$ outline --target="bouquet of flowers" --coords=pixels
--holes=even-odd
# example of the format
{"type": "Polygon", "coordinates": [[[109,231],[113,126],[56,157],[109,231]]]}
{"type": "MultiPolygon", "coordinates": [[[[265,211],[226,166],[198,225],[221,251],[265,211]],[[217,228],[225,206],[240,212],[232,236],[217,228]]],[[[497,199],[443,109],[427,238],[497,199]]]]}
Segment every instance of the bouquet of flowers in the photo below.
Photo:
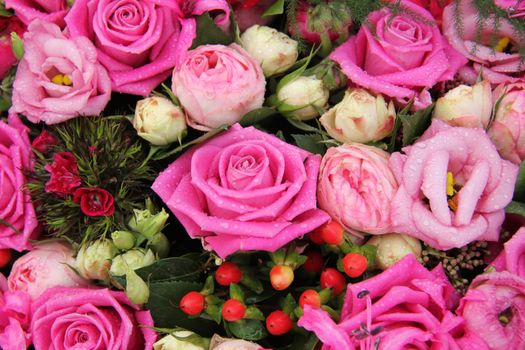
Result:
{"type": "Polygon", "coordinates": [[[410,349],[525,349],[525,0],[0,0],[0,348],[7,350],[33,349],[188,350],[266,349],[383,350],[410,349]]]}

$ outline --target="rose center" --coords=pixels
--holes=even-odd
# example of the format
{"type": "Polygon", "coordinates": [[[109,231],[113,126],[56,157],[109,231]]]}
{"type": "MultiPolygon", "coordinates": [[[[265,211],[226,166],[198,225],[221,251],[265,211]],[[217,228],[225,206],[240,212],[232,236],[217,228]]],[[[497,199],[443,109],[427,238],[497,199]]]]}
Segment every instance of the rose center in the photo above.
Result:
{"type": "Polygon", "coordinates": [[[513,312],[511,307],[509,306],[498,314],[498,319],[502,326],[507,326],[512,320],[513,316],[513,312]]]}

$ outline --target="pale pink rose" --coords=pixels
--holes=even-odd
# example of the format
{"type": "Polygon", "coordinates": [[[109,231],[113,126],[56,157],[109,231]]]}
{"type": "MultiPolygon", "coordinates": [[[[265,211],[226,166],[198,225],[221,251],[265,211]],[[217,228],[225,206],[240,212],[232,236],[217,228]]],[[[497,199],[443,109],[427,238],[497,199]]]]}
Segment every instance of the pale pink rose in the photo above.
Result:
{"type": "Polygon", "coordinates": [[[96,49],[88,39],[84,37],[69,39],[61,31],[57,25],[37,19],[30,23],[27,31],[24,35],[24,55],[18,66],[13,88],[13,104],[9,112],[24,114],[33,123],[43,122],[47,124],[54,124],[83,115],[97,115],[103,110],[110,98],[111,91],[110,80],[104,68],[98,63],[96,49]]]}
{"type": "Polygon", "coordinates": [[[503,250],[491,264],[497,271],[508,271],[524,279],[525,279],[525,227],[521,227],[512,237],[512,238],[505,243],[503,250]]]}
{"type": "Polygon", "coordinates": [[[518,164],[525,159],[525,82],[521,81],[519,83],[507,84],[501,84],[495,89],[493,100],[497,101],[503,96],[496,112],[495,119],[488,133],[500,154],[503,158],[518,164]]]}
{"type": "Polygon", "coordinates": [[[525,1],[523,0],[494,0],[495,4],[501,8],[507,11],[510,17],[513,18],[525,18],[525,1]]]}
{"type": "Polygon", "coordinates": [[[231,125],[237,122],[248,112],[261,107],[264,101],[265,87],[265,77],[260,66],[246,51],[236,44],[231,44],[230,46],[216,45],[203,45],[189,52],[180,66],[174,69],[172,80],[172,89],[187,113],[187,121],[190,126],[196,129],[206,131],[226,124],[231,125]]]}
{"type": "Polygon", "coordinates": [[[462,80],[473,85],[480,75],[484,80],[488,80],[493,84],[499,84],[505,82],[513,82],[518,78],[524,76],[525,65],[519,53],[510,47],[522,45],[519,34],[506,18],[499,18],[496,26],[493,18],[484,18],[482,22],[478,21],[479,15],[477,8],[472,4],[472,0],[460,0],[459,5],[455,2],[446,7],[443,14],[443,32],[452,46],[471,62],[470,64],[460,69],[459,74],[462,80]],[[495,47],[490,46],[494,37],[498,40],[504,40],[495,47]],[[459,30],[456,19],[458,15],[461,19],[461,28],[459,30]],[[482,42],[477,38],[480,30],[482,34],[482,42]],[[503,45],[505,40],[509,40],[508,45],[503,45]],[[506,53],[510,48],[513,53],[506,53]],[[497,32],[493,31],[497,26],[497,32]],[[478,28],[481,23],[482,29],[478,28]]]}
{"type": "Polygon", "coordinates": [[[189,235],[194,238],[203,237],[204,243],[224,258],[236,251],[258,250],[273,251],[318,227],[329,219],[328,215],[317,208],[315,191],[320,161],[320,156],[312,154],[282,141],[276,137],[258,130],[252,127],[244,128],[237,124],[227,131],[202,144],[192,148],[172,163],[155,181],[152,188],[168,206],[185,227],[189,235]]]}
{"type": "Polygon", "coordinates": [[[391,232],[390,217],[390,205],[398,186],[395,178],[388,166],[389,154],[379,148],[355,143],[329,148],[322,161],[317,188],[319,207],[324,210],[334,219],[341,224],[348,230],[357,234],[361,232],[376,234],[383,234],[391,232]]]}
{"type": "Polygon", "coordinates": [[[67,0],[5,0],[5,8],[12,9],[15,11],[15,15],[27,25],[35,19],[40,19],[57,24],[61,27],[65,26],[64,18],[68,11],[68,7],[67,0]]]}
{"type": "Polygon", "coordinates": [[[353,84],[396,99],[404,104],[415,97],[414,108],[421,108],[430,104],[431,100],[427,89],[433,87],[436,83],[452,79],[459,68],[466,63],[466,59],[453,50],[441,34],[431,15],[424,8],[405,0],[400,3],[405,10],[393,15],[390,9],[386,8],[371,13],[356,35],[332,52],[330,58],[338,63],[349,80],[353,84]],[[422,20],[417,21],[413,19],[413,15],[420,16],[422,20]]]}
{"type": "Polygon", "coordinates": [[[77,349],[132,350],[151,350],[156,339],[156,334],[153,328],[153,320],[149,311],[142,311],[135,305],[131,303],[124,292],[105,289],[91,289],[54,287],[48,290],[35,301],[32,307],[31,328],[35,349],[51,349],[56,350],[77,349]]]}
{"type": "Polygon", "coordinates": [[[114,91],[146,96],[158,85],[168,77],[172,69],[181,62],[196,36],[196,23],[194,17],[209,11],[220,12],[215,18],[217,25],[224,27],[228,25],[230,10],[225,0],[162,1],[150,0],[137,1],[133,0],[76,0],[65,20],[72,37],[86,36],[95,44],[101,64],[108,70],[114,91]]]}
{"type": "Polygon", "coordinates": [[[4,350],[18,350],[25,349],[31,344],[29,330],[31,307],[31,298],[27,293],[21,292],[12,292],[7,289],[7,283],[5,278],[0,272],[0,348],[4,350]]]}
{"type": "Polygon", "coordinates": [[[88,286],[89,282],[78,276],[74,269],[75,265],[74,252],[68,243],[64,242],[53,241],[35,245],[33,250],[19,258],[14,263],[11,272],[8,278],[8,286],[10,291],[19,291],[28,293],[34,300],[49,288],[56,286],[71,287],[79,287],[88,286]]]}
{"type": "Polygon", "coordinates": [[[430,127],[414,145],[403,148],[403,153],[395,152],[390,159],[390,166],[399,184],[399,188],[392,202],[391,220],[395,232],[401,232],[415,237],[438,249],[449,249],[455,247],[461,247],[475,240],[497,241],[505,214],[504,208],[511,200],[518,171],[518,167],[510,162],[501,159],[495,147],[482,129],[452,127],[439,120],[434,120],[430,127]]]}
{"type": "Polygon", "coordinates": [[[32,170],[31,156],[31,148],[28,135],[28,130],[15,115],[10,115],[8,124],[0,120],[0,219],[0,249],[12,248],[18,251],[32,249],[29,240],[36,239],[38,222],[30,196],[25,188],[26,182],[25,173],[32,170]]]}

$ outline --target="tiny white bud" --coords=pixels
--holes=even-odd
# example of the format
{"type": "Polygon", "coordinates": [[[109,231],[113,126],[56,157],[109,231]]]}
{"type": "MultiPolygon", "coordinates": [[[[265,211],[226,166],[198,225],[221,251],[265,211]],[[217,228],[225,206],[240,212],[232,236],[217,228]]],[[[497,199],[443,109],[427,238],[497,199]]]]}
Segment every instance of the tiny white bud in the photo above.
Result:
{"type": "Polygon", "coordinates": [[[318,79],[314,76],[307,77],[303,76],[300,76],[284,86],[278,91],[277,98],[286,110],[285,114],[300,120],[308,120],[319,116],[319,109],[326,108],[329,96],[329,90],[325,88],[322,80],[318,79]]]}

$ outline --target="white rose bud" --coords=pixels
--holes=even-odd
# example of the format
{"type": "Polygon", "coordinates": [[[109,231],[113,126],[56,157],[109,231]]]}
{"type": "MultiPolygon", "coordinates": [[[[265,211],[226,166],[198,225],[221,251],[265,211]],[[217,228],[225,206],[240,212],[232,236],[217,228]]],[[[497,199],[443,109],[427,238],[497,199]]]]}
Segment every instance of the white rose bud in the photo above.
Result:
{"type": "Polygon", "coordinates": [[[257,350],[261,348],[261,346],[255,343],[244,340],[239,339],[223,338],[215,334],[211,340],[210,346],[210,350],[257,350]]]}
{"type": "Polygon", "coordinates": [[[488,124],[492,111],[492,95],[491,86],[488,81],[484,81],[471,86],[461,85],[449,91],[442,97],[438,99],[433,113],[433,117],[444,121],[453,126],[458,126],[476,128],[485,128],[488,124]]]}
{"type": "Polygon", "coordinates": [[[133,121],[133,125],[139,136],[150,142],[151,144],[160,146],[169,144],[176,141],[180,142],[187,132],[187,127],[184,113],[181,108],[173,104],[169,99],[155,96],[138,101],[136,107],[133,121]]]}
{"type": "Polygon", "coordinates": [[[147,253],[139,249],[133,249],[115,257],[112,262],[110,270],[110,273],[115,276],[120,276],[125,275],[128,269],[135,270],[153,264],[156,260],[155,256],[151,250],[147,250],[147,253]]]}
{"type": "Polygon", "coordinates": [[[293,40],[287,35],[273,28],[265,26],[254,25],[246,30],[241,36],[242,46],[261,66],[266,77],[269,77],[284,72],[294,65],[298,57],[298,45],[297,41],[293,40]]]}
{"type": "Polygon", "coordinates": [[[177,331],[173,333],[164,337],[158,341],[153,345],[153,350],[208,350],[209,339],[200,337],[196,334],[190,331],[177,331]]]}
{"type": "Polygon", "coordinates": [[[317,108],[326,108],[329,96],[329,90],[325,88],[322,80],[318,79],[314,76],[307,77],[301,76],[287,84],[280,89],[277,95],[279,102],[285,104],[279,108],[286,115],[291,116],[300,120],[308,120],[314,118],[320,114],[317,108]]]}
{"type": "Polygon", "coordinates": [[[339,141],[345,143],[353,142],[364,143],[381,140],[390,134],[394,126],[396,114],[393,102],[387,104],[382,95],[375,96],[362,89],[350,89],[345,92],[343,100],[328,111],[319,119],[321,123],[327,131],[330,136],[339,141]]]}
{"type": "Polygon", "coordinates": [[[372,237],[366,244],[377,246],[376,261],[376,266],[381,269],[384,270],[393,265],[407,255],[412,253],[418,259],[421,255],[422,248],[419,240],[410,236],[402,234],[392,233],[393,234],[377,235],[372,237]]]}
{"type": "Polygon", "coordinates": [[[85,278],[88,279],[108,281],[109,277],[108,274],[111,266],[111,262],[117,251],[117,250],[112,241],[104,239],[93,242],[88,245],[83,245],[77,254],[76,261],[80,275],[85,278]]]}

